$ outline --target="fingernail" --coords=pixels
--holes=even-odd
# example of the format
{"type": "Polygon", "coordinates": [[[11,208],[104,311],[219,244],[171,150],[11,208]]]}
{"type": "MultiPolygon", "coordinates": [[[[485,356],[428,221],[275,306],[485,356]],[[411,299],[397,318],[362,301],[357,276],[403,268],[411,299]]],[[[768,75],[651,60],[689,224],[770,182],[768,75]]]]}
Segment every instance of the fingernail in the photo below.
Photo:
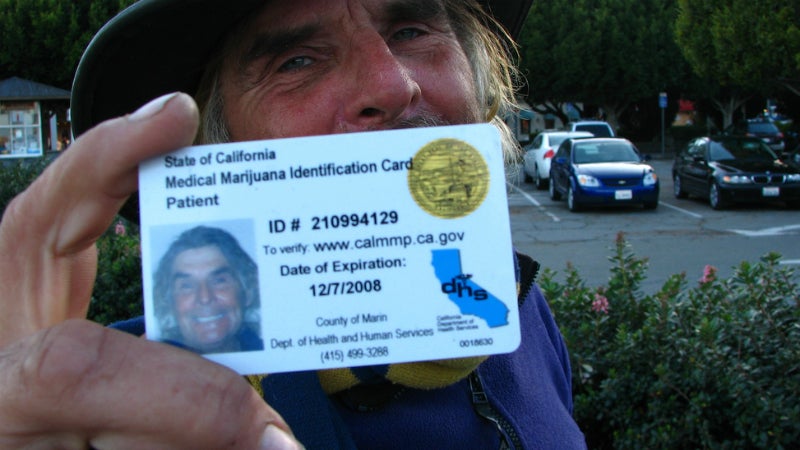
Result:
{"type": "Polygon", "coordinates": [[[302,450],[304,447],[300,444],[286,432],[274,425],[268,425],[262,436],[259,448],[261,450],[302,450]]]}
{"type": "Polygon", "coordinates": [[[141,120],[152,116],[162,110],[168,101],[177,95],[177,93],[169,93],[171,94],[166,94],[151,101],[141,107],[129,116],[129,120],[141,120]]]}

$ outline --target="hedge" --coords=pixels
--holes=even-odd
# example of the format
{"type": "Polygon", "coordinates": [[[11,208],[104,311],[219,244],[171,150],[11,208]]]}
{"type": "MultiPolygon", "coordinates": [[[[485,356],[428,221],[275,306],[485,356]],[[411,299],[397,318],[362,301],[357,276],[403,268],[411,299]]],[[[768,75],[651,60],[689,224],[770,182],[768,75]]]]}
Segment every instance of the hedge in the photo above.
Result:
{"type": "Polygon", "coordinates": [[[555,281],[555,271],[545,270],[540,282],[570,350],[576,419],[587,437],[590,449],[774,449],[795,448],[800,438],[800,326],[798,310],[800,299],[794,271],[779,264],[780,255],[770,252],[755,263],[742,262],[729,279],[718,279],[715,267],[708,265],[696,281],[683,274],[671,276],[655,295],[643,295],[638,287],[646,275],[647,259],[635,257],[621,232],[615,243],[608,286],[588,288],[575,269],[567,265],[565,283],[555,281]]]}

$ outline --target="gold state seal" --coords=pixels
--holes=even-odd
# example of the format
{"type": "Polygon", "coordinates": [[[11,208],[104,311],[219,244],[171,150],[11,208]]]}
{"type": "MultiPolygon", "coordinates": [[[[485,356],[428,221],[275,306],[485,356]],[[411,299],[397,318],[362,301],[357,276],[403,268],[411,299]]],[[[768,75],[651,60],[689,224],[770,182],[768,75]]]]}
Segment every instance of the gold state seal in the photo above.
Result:
{"type": "Polygon", "coordinates": [[[457,218],[466,216],[478,208],[487,195],[490,177],[488,167],[480,153],[468,143],[452,138],[434,140],[422,147],[413,158],[413,168],[408,171],[408,182],[410,191],[416,203],[424,210],[432,215],[443,218],[457,218]]]}

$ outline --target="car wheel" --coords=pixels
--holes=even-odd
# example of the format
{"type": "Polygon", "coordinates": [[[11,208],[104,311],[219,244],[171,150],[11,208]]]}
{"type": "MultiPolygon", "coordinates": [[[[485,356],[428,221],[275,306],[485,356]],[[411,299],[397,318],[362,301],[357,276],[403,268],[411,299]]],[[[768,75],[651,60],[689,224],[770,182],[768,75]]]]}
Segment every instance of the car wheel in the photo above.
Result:
{"type": "Polygon", "coordinates": [[[524,168],[522,169],[523,175],[523,179],[525,183],[530,183],[533,181],[531,176],[526,172],[524,168]]]}
{"type": "Polygon", "coordinates": [[[561,195],[557,190],[555,186],[555,183],[553,179],[551,173],[551,176],[549,186],[549,194],[551,199],[554,200],[559,200],[561,199],[561,195]]]}
{"type": "Polygon", "coordinates": [[[712,182],[709,189],[709,203],[712,208],[716,210],[720,210],[725,207],[725,203],[722,198],[722,194],[719,187],[716,182],[712,182]]]}
{"type": "Polygon", "coordinates": [[[688,197],[688,193],[682,189],[683,188],[680,175],[675,174],[673,180],[673,186],[674,196],[679,199],[684,199],[688,197]]]}
{"type": "Polygon", "coordinates": [[[537,189],[542,190],[546,188],[547,187],[547,183],[544,179],[543,180],[539,174],[539,170],[537,165],[537,167],[535,167],[533,180],[537,189]]]}
{"type": "Polygon", "coordinates": [[[573,188],[570,186],[569,188],[568,186],[567,197],[567,201],[568,207],[571,212],[575,212],[580,211],[581,208],[578,202],[576,201],[573,188]]]}

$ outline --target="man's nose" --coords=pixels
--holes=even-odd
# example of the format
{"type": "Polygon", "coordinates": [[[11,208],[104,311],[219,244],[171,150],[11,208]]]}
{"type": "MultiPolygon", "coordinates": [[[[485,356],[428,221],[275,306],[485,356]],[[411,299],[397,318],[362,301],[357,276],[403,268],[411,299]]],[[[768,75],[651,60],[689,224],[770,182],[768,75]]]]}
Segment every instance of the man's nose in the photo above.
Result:
{"type": "Polygon", "coordinates": [[[414,107],[419,100],[421,93],[420,87],[414,79],[413,75],[393,53],[383,38],[376,32],[363,32],[353,39],[357,43],[350,53],[346,74],[350,88],[346,100],[344,128],[348,131],[360,131],[388,127],[392,122],[404,117],[404,113],[414,107]]]}
{"type": "Polygon", "coordinates": [[[197,303],[202,304],[206,304],[210,303],[213,299],[212,290],[209,286],[207,282],[199,282],[196,293],[196,299],[197,303]]]}

